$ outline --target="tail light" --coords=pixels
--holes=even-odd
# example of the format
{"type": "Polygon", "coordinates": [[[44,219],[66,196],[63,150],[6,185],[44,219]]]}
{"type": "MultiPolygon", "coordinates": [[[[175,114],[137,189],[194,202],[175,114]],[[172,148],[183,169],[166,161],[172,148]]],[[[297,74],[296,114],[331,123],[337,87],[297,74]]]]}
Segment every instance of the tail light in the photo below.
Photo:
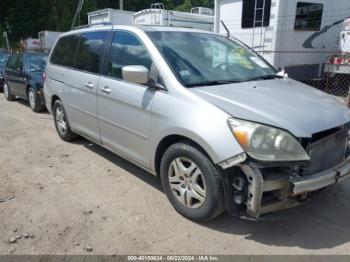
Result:
{"type": "Polygon", "coordinates": [[[44,71],[42,75],[42,79],[44,83],[46,80],[46,72],[44,71]]]}
{"type": "Polygon", "coordinates": [[[345,64],[349,64],[349,59],[340,57],[333,57],[329,58],[328,62],[331,64],[337,64],[335,65],[345,64]]]}
{"type": "Polygon", "coordinates": [[[344,59],[339,57],[339,58],[336,59],[336,64],[343,64],[344,60],[344,59]]]}

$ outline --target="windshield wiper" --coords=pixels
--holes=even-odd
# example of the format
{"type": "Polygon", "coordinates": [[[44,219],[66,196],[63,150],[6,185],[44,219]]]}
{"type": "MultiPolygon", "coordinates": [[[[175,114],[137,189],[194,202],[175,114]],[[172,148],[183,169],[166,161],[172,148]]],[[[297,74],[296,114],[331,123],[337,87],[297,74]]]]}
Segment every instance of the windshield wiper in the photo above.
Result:
{"type": "Polygon", "coordinates": [[[262,75],[257,77],[254,77],[244,81],[245,82],[257,80],[268,80],[278,78],[282,78],[281,76],[274,74],[270,74],[266,75],[262,75]]]}
{"type": "Polygon", "coordinates": [[[216,80],[214,81],[207,81],[195,83],[187,84],[186,83],[185,87],[192,87],[207,86],[220,85],[233,83],[237,83],[240,81],[230,80],[216,80]]]}

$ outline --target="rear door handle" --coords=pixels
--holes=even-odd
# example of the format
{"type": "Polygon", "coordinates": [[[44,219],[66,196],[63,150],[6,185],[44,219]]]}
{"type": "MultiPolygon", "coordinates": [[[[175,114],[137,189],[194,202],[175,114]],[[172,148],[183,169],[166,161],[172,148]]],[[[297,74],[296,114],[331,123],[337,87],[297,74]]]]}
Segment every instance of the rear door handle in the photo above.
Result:
{"type": "Polygon", "coordinates": [[[107,86],[104,86],[100,88],[101,92],[105,93],[106,94],[110,94],[111,93],[111,89],[107,86]]]}
{"type": "Polygon", "coordinates": [[[94,86],[92,82],[90,81],[84,83],[85,87],[92,89],[94,86]]]}

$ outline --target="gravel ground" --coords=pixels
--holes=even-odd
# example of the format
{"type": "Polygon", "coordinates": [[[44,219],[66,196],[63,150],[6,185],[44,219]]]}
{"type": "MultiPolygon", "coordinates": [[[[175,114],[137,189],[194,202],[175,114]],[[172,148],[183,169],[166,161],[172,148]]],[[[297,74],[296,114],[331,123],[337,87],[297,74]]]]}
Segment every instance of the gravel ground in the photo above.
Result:
{"type": "Polygon", "coordinates": [[[193,223],[177,214],[168,202],[161,189],[158,179],[102,148],[82,139],[74,143],[67,143],[60,140],[56,133],[51,115],[47,113],[33,114],[24,101],[8,102],[0,94],[0,254],[188,254],[350,254],[350,181],[332,187],[304,206],[270,215],[269,220],[258,222],[233,218],[225,214],[206,224],[193,223]]]}

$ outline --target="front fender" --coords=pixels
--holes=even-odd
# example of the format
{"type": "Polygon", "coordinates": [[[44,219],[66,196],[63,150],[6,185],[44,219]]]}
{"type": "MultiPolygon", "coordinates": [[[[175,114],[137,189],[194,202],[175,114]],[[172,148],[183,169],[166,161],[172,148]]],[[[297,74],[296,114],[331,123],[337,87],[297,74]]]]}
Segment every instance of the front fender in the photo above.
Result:
{"type": "Polygon", "coordinates": [[[164,93],[159,92],[154,96],[153,111],[151,125],[151,134],[150,155],[151,169],[155,171],[154,161],[158,145],[166,137],[172,135],[178,135],[190,139],[204,149],[214,163],[217,164],[221,162],[244,152],[234,137],[228,125],[227,120],[230,115],[220,109],[205,102],[192,100],[190,102],[184,97],[175,98],[164,93]]]}

